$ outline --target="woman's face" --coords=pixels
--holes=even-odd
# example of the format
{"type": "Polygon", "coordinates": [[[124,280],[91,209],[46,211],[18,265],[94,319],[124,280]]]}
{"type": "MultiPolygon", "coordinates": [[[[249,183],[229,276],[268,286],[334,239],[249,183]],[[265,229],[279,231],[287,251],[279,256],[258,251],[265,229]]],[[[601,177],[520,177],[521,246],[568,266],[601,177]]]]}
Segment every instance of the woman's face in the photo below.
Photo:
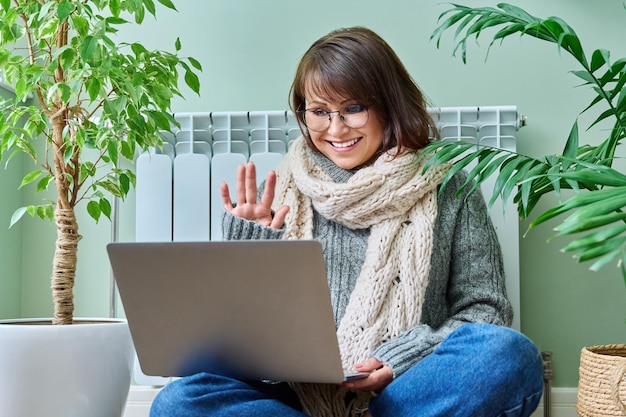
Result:
{"type": "MultiPolygon", "coordinates": [[[[338,115],[345,115],[347,121],[351,112],[359,111],[358,102],[348,99],[338,102],[332,102],[313,94],[308,94],[306,98],[306,110],[314,109],[319,111],[335,112],[330,115],[331,119],[327,129],[320,131],[315,131],[310,128],[308,130],[313,145],[324,155],[341,168],[348,170],[356,168],[370,161],[381,148],[384,134],[384,126],[373,108],[366,109],[367,121],[362,127],[353,128],[346,125],[338,115]]],[[[307,112],[305,118],[311,120],[312,113],[307,112]]],[[[320,114],[324,118],[324,112],[320,114]]]]}

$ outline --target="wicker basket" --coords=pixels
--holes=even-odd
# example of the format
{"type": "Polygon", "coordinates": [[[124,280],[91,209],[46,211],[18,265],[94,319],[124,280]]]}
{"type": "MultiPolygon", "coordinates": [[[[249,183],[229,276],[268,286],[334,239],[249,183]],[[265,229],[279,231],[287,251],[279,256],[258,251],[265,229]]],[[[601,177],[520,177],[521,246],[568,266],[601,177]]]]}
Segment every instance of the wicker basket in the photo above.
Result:
{"type": "Polygon", "coordinates": [[[576,408],[581,417],[612,416],[626,416],[626,382],[624,377],[626,372],[626,344],[617,344],[613,345],[602,345],[583,348],[581,354],[579,373],[579,381],[576,408]]]}

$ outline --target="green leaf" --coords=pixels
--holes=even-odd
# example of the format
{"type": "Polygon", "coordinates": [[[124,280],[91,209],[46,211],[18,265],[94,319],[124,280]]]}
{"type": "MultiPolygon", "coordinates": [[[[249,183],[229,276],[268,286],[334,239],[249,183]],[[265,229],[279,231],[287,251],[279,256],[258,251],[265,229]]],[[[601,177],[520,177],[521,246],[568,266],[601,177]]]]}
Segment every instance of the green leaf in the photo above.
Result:
{"type": "Polygon", "coordinates": [[[576,181],[577,183],[588,184],[592,185],[596,187],[602,186],[621,187],[626,187],[626,176],[614,170],[606,170],[602,172],[587,170],[578,170],[574,171],[568,171],[558,174],[559,178],[576,181]],[[611,175],[612,172],[616,175],[611,175]]]}
{"type": "Polygon", "coordinates": [[[610,252],[623,245],[626,243],[626,237],[618,237],[606,240],[601,243],[594,245],[587,249],[580,252],[578,256],[579,261],[582,262],[597,258],[610,252]]]}
{"type": "Polygon", "coordinates": [[[42,21],[41,25],[39,28],[39,34],[38,38],[43,39],[49,39],[53,38],[56,34],[59,26],[59,19],[54,19],[46,15],[42,21]]]}
{"type": "MultiPolygon", "coordinates": [[[[562,236],[575,233],[583,232],[600,227],[605,226],[618,221],[626,221],[626,213],[619,211],[621,212],[613,212],[596,216],[590,217],[576,221],[565,220],[554,229],[559,232],[556,236],[562,236]]],[[[606,234],[606,231],[602,232],[606,234]]]]}
{"type": "MultiPolygon", "coordinates": [[[[434,164],[444,164],[453,161],[458,156],[468,149],[475,148],[475,144],[460,142],[456,142],[454,143],[447,143],[448,146],[442,146],[439,151],[432,155],[433,159],[429,158],[424,166],[424,173],[427,169],[427,167],[431,162],[434,164]]],[[[473,162],[473,154],[469,154],[453,163],[444,177],[440,186],[440,193],[442,192],[449,181],[455,174],[473,162]]],[[[463,186],[458,191],[459,195],[463,190],[463,186]]]]}
{"type": "Polygon", "coordinates": [[[119,178],[120,188],[121,192],[122,190],[122,196],[123,196],[127,195],[130,190],[130,183],[131,181],[128,175],[124,174],[120,174],[119,178]]]}
{"type": "Polygon", "coordinates": [[[616,106],[616,111],[620,113],[626,113],[626,87],[625,87],[620,90],[620,92],[619,97],[616,106]]]}
{"type": "Polygon", "coordinates": [[[569,72],[583,80],[588,84],[595,84],[596,81],[593,75],[589,72],[585,70],[578,70],[574,71],[569,72]]]}
{"type": "Polygon", "coordinates": [[[96,166],[93,162],[89,161],[85,161],[81,166],[81,171],[84,171],[84,176],[93,176],[95,175],[97,170],[96,166]]]}
{"type": "Polygon", "coordinates": [[[125,141],[121,143],[121,152],[122,156],[129,160],[133,160],[134,158],[135,153],[134,149],[136,149],[127,141],[125,141]]]}
{"type": "Polygon", "coordinates": [[[588,129],[589,129],[597,124],[603,120],[613,116],[617,116],[614,108],[610,108],[605,111],[590,125],[588,129]]]}
{"type": "Polygon", "coordinates": [[[174,5],[171,0],[158,0],[160,4],[161,4],[173,10],[177,10],[176,9],[174,5]]]}
{"type": "Polygon", "coordinates": [[[97,184],[105,190],[111,193],[112,195],[120,197],[123,195],[121,191],[120,190],[119,186],[111,181],[102,181],[97,184]]]}
{"type": "Polygon", "coordinates": [[[42,172],[43,171],[37,170],[35,170],[25,175],[18,189],[20,189],[26,185],[31,183],[41,176],[42,172]]]}
{"type": "Polygon", "coordinates": [[[571,242],[563,248],[563,252],[569,252],[579,250],[587,247],[591,247],[604,241],[626,232],[626,224],[618,224],[618,225],[592,233],[586,235],[571,242]]]}
{"type": "Polygon", "coordinates": [[[570,53],[572,55],[585,67],[588,67],[587,59],[579,39],[576,35],[572,29],[572,33],[565,33],[562,37],[561,42],[570,53]]]}
{"type": "Polygon", "coordinates": [[[593,73],[606,64],[609,64],[610,55],[610,51],[603,49],[598,49],[593,52],[592,57],[590,68],[591,72],[593,73]]]}
{"type": "Polygon", "coordinates": [[[103,213],[110,221],[111,219],[111,214],[112,208],[111,210],[111,205],[108,199],[104,198],[99,199],[99,204],[102,215],[103,213]]]}
{"type": "Polygon", "coordinates": [[[132,50],[136,57],[140,57],[144,54],[148,53],[149,52],[142,44],[136,43],[132,43],[130,46],[132,50]]]}
{"type": "Polygon", "coordinates": [[[125,19],[120,17],[108,17],[106,20],[107,23],[111,25],[120,25],[128,23],[129,22],[125,19]]]}
{"type": "Polygon", "coordinates": [[[77,56],[76,52],[71,47],[67,46],[58,49],[54,57],[58,58],[59,63],[63,69],[67,70],[72,67],[75,63],[77,56]]]}
{"type": "Polygon", "coordinates": [[[94,78],[87,79],[85,83],[90,100],[93,102],[97,100],[99,96],[101,87],[101,83],[100,83],[99,79],[94,77],[94,78]]]}
{"type": "Polygon", "coordinates": [[[54,178],[52,175],[49,174],[47,175],[38,181],[35,191],[38,192],[44,191],[48,189],[48,187],[54,178]]]}
{"type": "Polygon", "coordinates": [[[20,220],[27,211],[27,207],[19,207],[13,214],[11,218],[9,228],[10,228],[20,220]]]}
{"type": "Polygon", "coordinates": [[[143,0],[143,4],[147,10],[148,10],[151,15],[155,16],[156,12],[155,6],[153,1],[151,0],[143,0]]]}
{"type": "MultiPolygon", "coordinates": [[[[604,266],[613,260],[621,254],[625,253],[624,252],[623,247],[615,250],[608,253],[608,254],[601,257],[595,262],[593,264],[589,269],[592,271],[596,272],[604,266]]],[[[626,277],[626,273],[622,276],[626,277]]]]}
{"type": "Polygon", "coordinates": [[[25,101],[30,93],[31,93],[33,86],[28,83],[25,79],[19,79],[15,85],[15,90],[16,98],[20,101],[25,101]]]}
{"type": "Polygon", "coordinates": [[[192,57],[187,57],[188,60],[194,68],[200,71],[202,71],[202,66],[199,61],[192,57]]]}
{"type": "Polygon", "coordinates": [[[145,11],[144,7],[140,7],[134,10],[135,21],[137,24],[141,24],[143,21],[145,17],[145,11]]]}
{"type": "Polygon", "coordinates": [[[564,156],[570,158],[575,158],[578,153],[579,144],[578,123],[577,118],[570,131],[563,153],[564,156]]]}
{"type": "Polygon", "coordinates": [[[626,195],[626,189],[622,188],[609,188],[588,192],[582,192],[573,196],[563,203],[547,211],[558,211],[557,215],[576,208],[583,207],[603,201],[614,197],[618,197],[621,195],[626,195]]]}
{"type": "Polygon", "coordinates": [[[436,45],[438,49],[440,46],[440,42],[444,32],[455,24],[464,17],[464,13],[460,12],[452,15],[452,16],[445,19],[446,15],[452,14],[455,10],[464,8],[464,6],[454,5],[456,9],[450,9],[445,11],[439,15],[437,21],[440,22],[444,19],[442,23],[434,30],[430,37],[430,40],[437,38],[436,45]]]}
{"type": "Polygon", "coordinates": [[[89,35],[90,36],[86,36],[81,44],[80,51],[80,55],[82,59],[86,61],[90,61],[94,54],[97,48],[98,42],[97,38],[93,36],[89,35]]]}
{"type": "MultiPolygon", "coordinates": [[[[480,171],[476,177],[474,182],[471,188],[469,189],[468,194],[472,193],[488,178],[499,168],[501,164],[508,156],[506,155],[501,155],[495,160],[491,160],[486,163],[480,171]]],[[[492,153],[490,159],[492,159],[497,153],[492,153]]]]}
{"type": "Polygon", "coordinates": [[[533,164],[528,167],[528,171],[521,177],[526,179],[520,182],[521,205],[523,209],[522,213],[523,213],[525,217],[529,213],[532,206],[530,202],[531,193],[533,195],[535,191],[533,188],[534,181],[533,178],[540,175],[545,174],[547,170],[546,166],[542,164],[533,164]]]}
{"type": "Polygon", "coordinates": [[[97,202],[92,200],[88,202],[87,207],[88,214],[96,221],[96,224],[98,222],[101,215],[101,211],[100,204],[97,202]]]}
{"type": "Polygon", "coordinates": [[[538,20],[537,18],[531,15],[520,7],[505,3],[501,3],[497,6],[504,11],[510,16],[517,19],[521,20],[525,22],[533,22],[538,20]]]}
{"type": "Polygon", "coordinates": [[[57,83],[52,86],[48,92],[48,97],[47,97],[50,102],[56,101],[58,99],[66,103],[69,101],[71,94],[71,89],[67,84],[63,83],[57,83]]]}
{"type": "Polygon", "coordinates": [[[63,21],[67,19],[73,11],[74,7],[72,3],[64,0],[59,3],[57,10],[57,14],[59,18],[60,21],[63,21]]]}
{"type": "MultiPolygon", "coordinates": [[[[600,199],[596,198],[595,201],[592,200],[580,208],[566,220],[571,222],[581,221],[586,218],[592,217],[612,212],[613,211],[618,210],[626,206],[626,193],[623,192],[624,188],[616,188],[610,190],[620,190],[622,193],[614,193],[606,198],[600,199]]],[[[599,193],[599,191],[594,191],[586,193],[591,196],[595,193],[599,193]]]]}
{"type": "Polygon", "coordinates": [[[483,171],[488,165],[493,158],[497,156],[500,152],[499,150],[490,148],[480,149],[478,158],[472,158],[473,161],[469,162],[477,161],[476,165],[468,172],[468,178],[464,186],[468,185],[472,181],[478,181],[482,175],[483,171]]]}
{"type": "Polygon", "coordinates": [[[40,180],[37,184],[36,188],[36,192],[39,192],[47,190],[50,183],[54,178],[52,175],[46,175],[45,177],[40,180]]]}
{"type": "Polygon", "coordinates": [[[186,83],[195,93],[199,95],[200,93],[200,83],[199,78],[196,74],[191,71],[186,71],[185,74],[184,78],[186,83]]]}
{"type": "Polygon", "coordinates": [[[424,163],[422,172],[424,173],[433,166],[451,162],[460,155],[471,149],[475,149],[477,144],[460,141],[459,142],[439,141],[435,141],[428,144],[418,156],[416,163],[420,163],[425,157],[426,161],[424,163]]]}
{"type": "Polygon", "coordinates": [[[52,204],[47,204],[49,205],[44,205],[34,206],[35,212],[35,213],[40,219],[45,220],[50,220],[50,221],[54,220],[54,208],[52,204]]]}
{"type": "Polygon", "coordinates": [[[512,24],[509,26],[507,26],[497,32],[493,37],[493,39],[490,45],[491,47],[496,40],[500,40],[505,38],[511,35],[519,32],[523,32],[525,25],[522,23],[518,23],[516,24],[512,24]]]}
{"type": "MultiPolygon", "coordinates": [[[[498,198],[500,196],[505,203],[508,199],[511,191],[515,184],[511,179],[511,176],[515,170],[519,170],[519,166],[526,158],[521,155],[514,155],[502,162],[499,173],[494,184],[492,196],[488,204],[489,208],[493,206],[498,198]],[[509,188],[508,184],[511,184],[509,188]]],[[[503,203],[503,211],[506,205],[503,203]]]]}
{"type": "Polygon", "coordinates": [[[112,15],[116,18],[120,16],[121,10],[120,4],[120,0],[111,0],[107,3],[109,3],[109,9],[112,15]]]}
{"type": "Polygon", "coordinates": [[[615,80],[616,76],[618,76],[626,64],[626,58],[622,58],[613,63],[607,71],[602,76],[598,77],[599,81],[598,83],[599,87],[604,87],[606,84],[615,80]]]}
{"type": "Polygon", "coordinates": [[[153,121],[155,127],[161,130],[166,130],[170,128],[170,123],[164,112],[156,111],[151,111],[146,113],[150,120],[153,121]]]}

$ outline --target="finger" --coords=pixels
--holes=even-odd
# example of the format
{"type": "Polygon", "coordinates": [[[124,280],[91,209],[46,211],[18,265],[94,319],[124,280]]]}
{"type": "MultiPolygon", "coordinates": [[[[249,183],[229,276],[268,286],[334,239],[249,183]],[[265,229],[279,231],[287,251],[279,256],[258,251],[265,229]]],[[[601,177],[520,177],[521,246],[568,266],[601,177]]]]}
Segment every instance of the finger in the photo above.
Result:
{"type": "Polygon", "coordinates": [[[224,208],[226,212],[231,212],[233,208],[232,201],[230,197],[230,193],[228,185],[224,180],[220,185],[220,192],[222,199],[224,208]]]}
{"type": "Polygon", "coordinates": [[[253,204],[257,202],[257,195],[256,172],[256,168],[253,162],[249,162],[246,166],[245,175],[245,194],[247,203],[253,204]]]}
{"type": "Polygon", "coordinates": [[[240,165],[237,167],[236,186],[236,200],[238,205],[242,205],[246,203],[246,180],[245,182],[246,169],[245,165],[240,165]]]}
{"type": "Polygon", "coordinates": [[[382,367],[383,363],[375,358],[371,357],[370,357],[362,363],[355,364],[355,369],[360,372],[367,372],[376,370],[382,367]]]}
{"type": "Polygon", "coordinates": [[[276,229],[280,229],[284,225],[287,214],[289,211],[290,207],[286,205],[283,205],[275,212],[272,220],[270,226],[271,227],[276,229]]]}
{"type": "Polygon", "coordinates": [[[347,382],[343,384],[347,389],[376,391],[384,389],[393,379],[393,373],[387,365],[377,370],[371,372],[366,378],[347,382]]]}
{"type": "Polygon", "coordinates": [[[267,175],[264,189],[263,194],[261,199],[261,203],[264,207],[271,208],[271,207],[275,194],[276,176],[275,171],[270,171],[267,175]]]}

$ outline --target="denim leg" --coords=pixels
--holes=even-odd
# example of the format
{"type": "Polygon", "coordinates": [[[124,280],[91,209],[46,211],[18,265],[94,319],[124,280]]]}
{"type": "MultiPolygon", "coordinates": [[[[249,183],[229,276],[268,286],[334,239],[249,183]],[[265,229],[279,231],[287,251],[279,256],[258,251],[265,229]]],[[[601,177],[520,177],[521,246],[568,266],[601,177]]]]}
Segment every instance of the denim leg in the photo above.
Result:
{"type": "Polygon", "coordinates": [[[432,417],[436,416],[481,417],[527,417],[536,409],[543,390],[543,364],[540,352],[528,338],[513,329],[487,324],[464,324],[448,336],[435,351],[396,379],[370,402],[370,411],[373,417],[392,417],[409,416],[432,417]]]}
{"type": "Polygon", "coordinates": [[[183,417],[258,416],[267,416],[304,417],[300,410],[300,405],[296,395],[286,383],[270,384],[254,381],[242,381],[222,376],[204,373],[182,378],[174,381],[169,384],[158,394],[150,410],[150,417],[183,417]]]}

